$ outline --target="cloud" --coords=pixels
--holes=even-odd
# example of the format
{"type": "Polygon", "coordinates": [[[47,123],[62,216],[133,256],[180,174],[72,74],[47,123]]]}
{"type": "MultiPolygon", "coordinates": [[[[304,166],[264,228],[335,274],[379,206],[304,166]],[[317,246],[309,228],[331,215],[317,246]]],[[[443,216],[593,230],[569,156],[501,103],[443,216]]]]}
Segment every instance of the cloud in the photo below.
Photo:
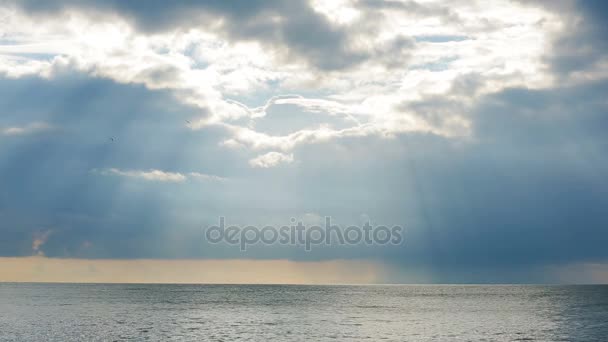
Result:
{"type": "MultiPolygon", "coordinates": [[[[199,111],[187,126],[194,130],[207,129],[211,126],[227,127],[235,135],[226,142],[256,149],[261,146],[278,149],[274,141],[287,142],[281,150],[329,139],[372,134],[389,137],[397,133],[416,131],[448,136],[468,135],[469,119],[459,113],[450,118],[428,121],[427,116],[403,110],[409,102],[419,102],[443,96],[452,97],[455,84],[476,69],[477,87],[475,94],[460,93],[451,101],[470,102],[478,95],[523,84],[536,88],[547,83],[540,58],[549,35],[537,22],[544,19],[553,19],[546,10],[528,10],[525,15],[497,16],[495,11],[484,6],[465,6],[453,11],[436,2],[346,1],[336,8],[317,2],[250,2],[227,5],[214,2],[178,2],[169,10],[160,5],[146,6],[131,2],[60,1],[48,6],[35,1],[12,2],[5,28],[11,44],[0,48],[0,71],[11,77],[34,75],[52,78],[70,69],[127,84],[141,84],[149,89],[170,91],[183,104],[196,107],[199,111]],[[255,127],[269,109],[292,104],[310,113],[327,114],[316,126],[294,127],[288,135],[271,135],[255,127]],[[471,39],[425,42],[416,42],[414,38],[431,34],[449,37],[460,31],[471,39]],[[498,24],[493,31],[478,25],[479,18],[498,24]],[[335,116],[347,118],[352,124],[333,127],[335,116]],[[351,21],[334,20],[345,12],[356,13],[351,21]],[[441,68],[423,70],[414,66],[441,64],[441,68]],[[515,36],[507,33],[515,27],[523,33],[515,36]],[[275,97],[277,93],[307,94],[303,95],[275,97]],[[489,46],[486,54],[474,53],[489,46]],[[67,12],[74,20],[62,20],[67,12]],[[252,143],[245,135],[261,141],[252,143]],[[504,46],[520,46],[506,51],[504,46]]],[[[518,13],[523,7],[516,3],[500,2],[501,10],[506,14],[518,13]]]]}
{"type": "Polygon", "coordinates": [[[426,18],[431,17],[439,17],[442,21],[447,23],[452,22],[460,23],[462,21],[457,14],[449,9],[449,7],[444,6],[433,3],[423,3],[416,1],[405,1],[383,0],[359,0],[357,4],[369,10],[394,10],[401,11],[411,16],[426,18]]]}
{"type": "Polygon", "coordinates": [[[605,78],[608,74],[608,58],[605,53],[608,48],[608,30],[605,25],[608,18],[608,5],[603,1],[571,0],[573,1],[527,1],[522,3],[528,6],[536,6],[545,8],[555,13],[561,14],[562,28],[553,38],[552,46],[544,57],[550,68],[559,78],[561,82],[571,81],[576,82],[605,78]]]}
{"type": "Polygon", "coordinates": [[[182,182],[186,180],[186,176],[180,173],[167,172],[159,170],[140,171],[134,170],[121,170],[114,168],[108,168],[110,169],[98,170],[93,170],[93,172],[98,173],[102,175],[114,175],[133,178],[138,178],[150,181],[171,182],[182,182]]]}
{"type": "Polygon", "coordinates": [[[141,170],[122,170],[114,168],[108,168],[99,170],[95,169],[91,172],[106,176],[110,176],[112,175],[124,177],[140,179],[148,181],[167,182],[183,182],[189,179],[212,181],[222,181],[224,178],[212,175],[209,175],[196,172],[192,172],[185,174],[174,172],[170,172],[154,169],[145,171],[141,170]]]}
{"type": "Polygon", "coordinates": [[[2,88],[11,98],[24,89],[34,89],[46,101],[14,103],[8,112],[20,115],[46,114],[49,103],[57,109],[50,119],[66,127],[67,134],[37,140],[32,136],[16,145],[3,145],[0,172],[3,179],[13,179],[0,192],[3,216],[0,228],[8,239],[0,242],[3,255],[31,255],[31,232],[50,225],[66,226],[44,245],[45,255],[99,258],[243,258],[239,251],[219,246],[202,246],[200,226],[214,222],[220,214],[244,224],[303,217],[312,212],[320,216],[331,215],[338,225],[358,224],[363,211],[377,224],[402,224],[407,228],[406,247],[397,249],[329,248],[306,254],[287,248],[254,248],[243,257],[276,259],[323,260],[338,258],[378,258],[408,269],[432,273],[436,281],[452,281],[473,270],[514,271],[507,279],[515,281],[525,280],[532,267],[570,263],[592,263],[606,260],[603,207],[608,204],[602,175],[608,166],[603,149],[606,145],[605,82],[548,89],[513,88],[486,95],[462,108],[449,101],[415,102],[415,112],[434,120],[449,115],[449,109],[467,112],[472,123],[470,140],[416,132],[397,133],[389,140],[373,133],[365,136],[345,134],[338,139],[321,139],[312,144],[295,144],[292,152],[271,148],[287,142],[279,140],[262,146],[280,154],[297,156],[297,167],[280,167],[268,172],[248,172],[251,151],[217,146],[232,134],[212,130],[192,131],[184,126],[180,113],[187,117],[193,114],[165,93],[105,81],[87,80],[10,80],[2,88]],[[182,175],[188,180],[197,177],[183,170],[210,170],[239,180],[234,182],[177,182],[159,192],[152,182],[117,182],[114,178],[139,176],[151,170],[182,175]],[[107,170],[109,164],[131,176],[92,177],[88,169],[107,170]],[[78,90],[91,93],[80,102],[68,95],[78,90]],[[109,133],[118,135],[117,143],[107,143],[109,133]],[[85,240],[93,245],[85,251],[81,247],[85,240]]]}
{"type": "Polygon", "coordinates": [[[195,179],[209,181],[224,181],[227,179],[226,178],[213,175],[204,174],[196,172],[192,172],[188,173],[188,176],[193,178],[195,179]]]}
{"type": "Polygon", "coordinates": [[[44,256],[44,253],[41,248],[46,243],[50,236],[53,232],[52,230],[47,230],[45,231],[41,231],[34,233],[34,237],[32,243],[32,251],[34,255],[40,256],[44,256]]]}
{"type": "Polygon", "coordinates": [[[569,1],[535,3],[498,0],[490,5],[470,2],[344,1],[309,1],[177,2],[169,8],[161,4],[120,1],[4,2],[0,9],[0,138],[0,235],[0,256],[27,256],[33,253],[32,237],[43,227],[62,227],[35,248],[50,257],[106,259],[159,258],[229,258],[315,260],[374,258],[426,275],[435,282],[457,280],[473,273],[518,281],[548,267],[601,264],[608,260],[605,248],[607,147],[605,48],[600,3],[569,1]],[[286,223],[290,217],[311,218],[307,213],[334,218],[337,225],[360,224],[361,212],[379,224],[398,224],[407,227],[406,245],[398,248],[320,248],[312,254],[288,248],[256,246],[244,255],[225,246],[202,246],[200,226],[215,223],[219,215],[244,224],[286,223]],[[61,134],[36,134],[51,128],[60,129],[61,134]]]}
{"type": "Polygon", "coordinates": [[[287,164],[292,163],[294,159],[292,154],[286,154],[278,152],[272,151],[254,158],[249,161],[249,165],[255,168],[267,168],[274,167],[280,164],[287,164]]]}
{"type": "Polygon", "coordinates": [[[54,129],[52,125],[42,122],[33,122],[20,127],[16,126],[12,127],[7,127],[0,130],[1,133],[6,136],[16,136],[32,134],[48,131],[54,129]]]}
{"type": "Polygon", "coordinates": [[[287,59],[296,59],[303,58],[317,68],[325,70],[343,69],[367,59],[366,53],[351,48],[347,31],[343,28],[334,25],[312,8],[307,1],[299,0],[286,2],[278,1],[240,1],[227,4],[220,1],[205,1],[201,2],[177,1],[169,8],[160,4],[141,4],[136,1],[77,1],[65,0],[49,5],[36,1],[17,1],[12,3],[28,14],[57,15],[67,11],[74,10],[83,13],[101,13],[118,15],[134,23],[137,29],[147,33],[153,33],[201,27],[215,27],[219,32],[233,40],[239,41],[256,40],[272,48],[279,53],[284,53],[287,59]]]}

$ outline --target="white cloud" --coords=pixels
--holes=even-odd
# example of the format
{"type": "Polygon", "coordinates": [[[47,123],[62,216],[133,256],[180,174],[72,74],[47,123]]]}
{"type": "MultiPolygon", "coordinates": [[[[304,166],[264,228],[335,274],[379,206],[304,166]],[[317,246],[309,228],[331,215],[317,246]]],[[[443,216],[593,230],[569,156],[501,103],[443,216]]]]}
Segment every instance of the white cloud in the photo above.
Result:
{"type": "MultiPolygon", "coordinates": [[[[173,92],[178,100],[200,108],[200,117],[187,126],[196,131],[212,125],[224,126],[231,137],[223,143],[227,146],[241,146],[255,150],[279,150],[287,154],[299,145],[346,137],[374,135],[389,136],[404,132],[422,132],[451,137],[466,136],[470,131],[470,119],[464,110],[481,95],[513,86],[544,87],[554,82],[544,66],[543,57],[554,33],[561,28],[559,18],[539,8],[525,8],[517,2],[495,0],[492,5],[460,3],[449,10],[437,0],[417,4],[412,13],[393,1],[387,6],[366,6],[364,1],[343,0],[339,6],[313,0],[313,9],[347,32],[350,46],[369,58],[346,69],[322,72],[299,58],[286,58],[296,52],[270,48],[258,39],[241,40],[232,38],[212,26],[167,32],[141,33],[127,20],[114,15],[94,17],[77,10],[55,16],[33,17],[26,13],[0,8],[0,15],[6,18],[0,24],[4,39],[12,43],[0,45],[0,76],[21,77],[32,74],[52,78],[58,70],[73,69],[119,82],[141,84],[151,89],[165,89],[173,92]],[[255,129],[255,121],[265,116],[268,109],[277,105],[296,105],[304,111],[348,118],[351,128],[330,129],[329,121],[315,129],[304,127],[286,136],[268,135],[255,129]],[[441,120],[433,120],[412,110],[406,110],[408,102],[424,101],[440,95],[462,104],[461,108],[441,111],[441,120]],[[455,93],[455,85],[466,75],[474,75],[479,79],[477,89],[455,93]],[[431,41],[428,37],[442,37],[444,41],[431,41]],[[467,39],[448,39],[456,34],[467,39]],[[417,42],[415,37],[428,38],[417,42]],[[297,95],[272,96],[285,93],[297,95]]],[[[20,134],[28,129],[14,126],[3,134],[20,134]]]]}
{"type": "Polygon", "coordinates": [[[113,175],[133,178],[137,178],[150,181],[169,182],[182,182],[186,180],[186,176],[180,173],[167,172],[159,170],[150,170],[146,171],[136,170],[122,170],[114,168],[108,168],[110,169],[96,170],[93,171],[103,175],[113,175]]]}
{"type": "Polygon", "coordinates": [[[196,172],[190,172],[189,174],[188,172],[188,177],[199,180],[208,181],[224,181],[227,179],[226,178],[213,175],[204,174],[196,172]]]}
{"type": "Polygon", "coordinates": [[[40,256],[44,256],[44,253],[41,248],[48,240],[50,236],[53,232],[52,230],[47,230],[43,231],[37,232],[34,235],[32,243],[32,250],[34,255],[40,256]]]}
{"type": "Polygon", "coordinates": [[[92,172],[98,174],[108,176],[119,176],[140,179],[148,181],[167,182],[177,182],[175,183],[183,182],[189,179],[208,181],[223,181],[225,178],[213,175],[204,174],[196,172],[191,172],[186,174],[174,172],[170,172],[154,169],[145,171],[141,170],[123,170],[115,168],[110,168],[106,169],[93,169],[92,172]]]}
{"type": "Polygon", "coordinates": [[[258,168],[271,168],[283,163],[289,164],[294,161],[293,154],[286,154],[278,152],[273,151],[259,156],[250,160],[249,163],[251,167],[258,168]]]}
{"type": "Polygon", "coordinates": [[[10,136],[15,136],[31,134],[51,130],[55,127],[47,123],[41,122],[35,122],[22,126],[18,126],[8,127],[1,129],[0,127],[0,131],[3,135],[10,136]]]}

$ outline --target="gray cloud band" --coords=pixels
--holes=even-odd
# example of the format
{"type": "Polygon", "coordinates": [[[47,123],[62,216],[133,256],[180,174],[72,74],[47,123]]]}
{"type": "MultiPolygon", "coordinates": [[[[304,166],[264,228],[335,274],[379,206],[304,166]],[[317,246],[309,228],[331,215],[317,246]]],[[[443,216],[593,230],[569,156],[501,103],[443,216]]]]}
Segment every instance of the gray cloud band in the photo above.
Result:
{"type": "Polygon", "coordinates": [[[205,238],[208,243],[215,244],[223,243],[234,246],[239,246],[241,251],[246,251],[248,246],[259,244],[268,245],[276,245],[303,246],[306,251],[311,251],[313,246],[325,245],[329,246],[378,245],[400,245],[403,241],[403,227],[395,225],[391,227],[382,225],[372,226],[368,221],[361,227],[352,225],[345,228],[331,223],[331,217],[325,217],[325,225],[306,225],[292,218],[292,224],[278,227],[267,225],[261,228],[252,225],[242,226],[231,225],[227,226],[225,217],[220,217],[218,225],[209,226],[205,230],[205,238]]]}

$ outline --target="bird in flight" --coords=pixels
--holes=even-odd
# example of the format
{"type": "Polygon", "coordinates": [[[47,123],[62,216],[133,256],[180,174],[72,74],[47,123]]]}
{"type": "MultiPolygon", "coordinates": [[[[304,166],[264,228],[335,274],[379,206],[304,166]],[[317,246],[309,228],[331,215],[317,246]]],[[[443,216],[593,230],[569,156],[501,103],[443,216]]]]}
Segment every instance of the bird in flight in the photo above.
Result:
{"type": "Polygon", "coordinates": [[[115,141],[115,138],[114,137],[110,137],[110,141],[113,142],[115,141]]]}

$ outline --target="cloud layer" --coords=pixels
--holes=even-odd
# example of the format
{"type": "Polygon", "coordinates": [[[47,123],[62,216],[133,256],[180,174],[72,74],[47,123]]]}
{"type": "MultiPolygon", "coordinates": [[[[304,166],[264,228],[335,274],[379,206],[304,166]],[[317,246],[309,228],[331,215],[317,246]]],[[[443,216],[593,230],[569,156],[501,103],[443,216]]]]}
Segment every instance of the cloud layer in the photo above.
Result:
{"type": "Polygon", "coordinates": [[[538,269],[573,274],[572,265],[600,265],[606,262],[608,186],[603,176],[608,170],[608,104],[605,98],[608,87],[605,5],[600,1],[569,1],[541,2],[497,0],[491,3],[375,0],[307,1],[176,1],[169,7],[158,1],[5,1],[0,6],[0,253],[4,257],[39,255],[68,258],[236,258],[314,260],[365,258],[377,260],[400,272],[422,274],[433,281],[459,281],[476,272],[498,281],[526,281],[538,269]],[[308,254],[296,248],[258,246],[247,252],[204,243],[201,227],[215,223],[221,215],[240,225],[284,224],[291,218],[331,217],[339,225],[361,224],[362,216],[380,224],[406,226],[405,245],[398,248],[360,247],[346,248],[322,247],[308,254]]]}

